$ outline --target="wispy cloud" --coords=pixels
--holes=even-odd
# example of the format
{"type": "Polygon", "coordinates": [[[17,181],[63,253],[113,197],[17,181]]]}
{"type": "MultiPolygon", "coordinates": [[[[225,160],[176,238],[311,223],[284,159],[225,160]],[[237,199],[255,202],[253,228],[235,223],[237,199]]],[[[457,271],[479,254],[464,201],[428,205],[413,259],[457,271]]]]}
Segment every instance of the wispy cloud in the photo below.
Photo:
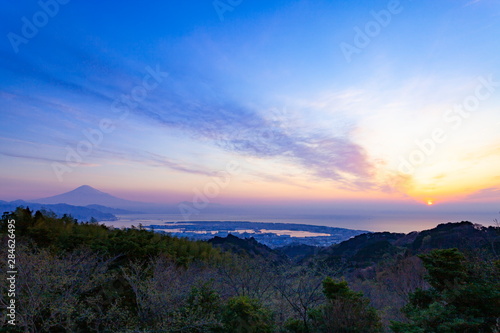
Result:
{"type": "Polygon", "coordinates": [[[340,183],[344,188],[357,189],[370,187],[374,186],[371,179],[373,168],[363,148],[350,140],[348,136],[337,136],[307,131],[311,129],[302,129],[288,130],[282,122],[278,119],[269,120],[258,111],[232,103],[224,103],[203,100],[199,97],[190,96],[186,99],[180,97],[173,91],[163,92],[163,102],[134,110],[138,114],[151,119],[168,128],[179,128],[190,133],[194,137],[204,141],[209,140],[224,150],[237,153],[243,155],[261,158],[277,158],[284,159],[301,167],[312,176],[325,180],[330,180],[340,183]]]}
{"type": "Polygon", "coordinates": [[[113,163],[113,161],[127,162],[131,162],[153,167],[164,168],[184,173],[208,176],[217,176],[217,172],[210,170],[205,167],[191,164],[186,162],[175,160],[166,156],[159,154],[146,151],[140,151],[129,149],[126,152],[108,149],[101,147],[95,151],[96,158],[107,159],[109,163],[113,163]]]}
{"type": "Polygon", "coordinates": [[[470,1],[463,6],[466,7],[473,5],[482,1],[483,0],[474,0],[470,1]]]}
{"type": "MultiPolygon", "coordinates": [[[[57,162],[58,163],[64,164],[67,162],[62,160],[49,158],[50,157],[45,157],[29,155],[17,153],[1,152],[0,153],[0,154],[5,156],[17,158],[25,159],[33,161],[46,162],[53,163],[57,162]]],[[[99,164],[81,162],[83,163],[79,163],[80,166],[91,167],[99,166],[97,165],[99,164]]]]}
{"type": "Polygon", "coordinates": [[[471,194],[467,196],[467,199],[487,199],[500,198],[500,188],[496,187],[492,187],[488,188],[482,189],[471,194]]]}
{"type": "Polygon", "coordinates": [[[217,173],[209,170],[200,166],[195,166],[173,160],[161,155],[153,153],[147,152],[143,153],[149,156],[146,159],[142,160],[143,162],[153,166],[169,168],[169,169],[185,173],[202,175],[207,176],[216,176],[217,173]]]}

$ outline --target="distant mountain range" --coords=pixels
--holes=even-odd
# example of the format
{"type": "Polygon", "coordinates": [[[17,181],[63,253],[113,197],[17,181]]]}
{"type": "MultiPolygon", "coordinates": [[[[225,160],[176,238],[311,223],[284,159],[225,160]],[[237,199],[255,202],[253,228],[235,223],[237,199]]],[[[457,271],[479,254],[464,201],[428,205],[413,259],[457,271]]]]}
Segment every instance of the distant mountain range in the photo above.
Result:
{"type": "Polygon", "coordinates": [[[70,205],[62,203],[58,204],[43,204],[31,202],[27,202],[22,200],[11,201],[13,202],[0,201],[0,212],[9,212],[14,211],[18,206],[29,207],[32,211],[41,210],[53,211],[59,218],[65,214],[70,215],[80,221],[89,221],[94,218],[100,221],[114,221],[118,218],[112,213],[93,208],[70,205]]]}
{"type": "Polygon", "coordinates": [[[84,207],[88,208],[93,209],[100,211],[104,213],[117,214],[123,214],[121,215],[130,214],[141,214],[142,212],[126,210],[124,209],[114,208],[96,204],[91,204],[84,207]]]}
{"type": "Polygon", "coordinates": [[[114,221],[118,218],[113,214],[130,214],[139,213],[139,211],[123,209],[131,207],[134,208],[144,207],[145,203],[138,202],[121,199],[100,191],[87,185],[83,185],[73,190],[59,195],[29,201],[19,200],[9,202],[5,201],[0,201],[0,211],[12,211],[21,206],[28,207],[32,210],[44,210],[51,211],[60,216],[65,214],[70,215],[80,221],[88,221],[92,218],[102,221],[114,221]]]}

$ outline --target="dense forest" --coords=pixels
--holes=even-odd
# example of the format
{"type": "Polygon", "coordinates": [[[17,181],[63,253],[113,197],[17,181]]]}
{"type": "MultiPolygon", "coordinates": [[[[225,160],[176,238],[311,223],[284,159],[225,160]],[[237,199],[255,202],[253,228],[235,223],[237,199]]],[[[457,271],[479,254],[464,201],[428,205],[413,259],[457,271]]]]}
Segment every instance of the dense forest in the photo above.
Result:
{"type": "Polygon", "coordinates": [[[206,242],[177,238],[148,231],[139,226],[128,229],[112,229],[92,221],[82,223],[69,216],[57,217],[54,213],[19,207],[15,211],[3,214],[0,226],[2,255],[5,259],[0,261],[2,268],[0,305],[2,309],[2,332],[303,332],[500,332],[500,228],[479,226],[468,222],[442,224],[433,229],[409,234],[385,233],[364,234],[326,248],[316,248],[303,245],[272,249],[251,239],[241,239],[231,236],[206,242]],[[7,324],[7,244],[10,220],[15,220],[16,246],[16,326],[7,324]]]}

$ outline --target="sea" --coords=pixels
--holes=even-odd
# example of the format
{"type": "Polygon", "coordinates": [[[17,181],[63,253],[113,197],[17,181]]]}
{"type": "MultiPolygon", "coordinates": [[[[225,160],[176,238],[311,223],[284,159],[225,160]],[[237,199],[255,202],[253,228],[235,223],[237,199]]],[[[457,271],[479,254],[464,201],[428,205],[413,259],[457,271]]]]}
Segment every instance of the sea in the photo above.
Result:
{"type": "Polygon", "coordinates": [[[468,221],[486,226],[495,225],[495,219],[500,221],[500,213],[468,213],[464,212],[452,213],[427,213],[382,212],[374,214],[347,214],[325,215],[306,215],[274,216],[254,214],[204,214],[192,215],[188,220],[182,214],[137,214],[117,215],[118,221],[102,221],[105,225],[120,228],[126,228],[140,225],[145,226],[176,222],[203,221],[236,221],[286,223],[316,225],[379,232],[384,231],[406,233],[414,231],[420,231],[433,228],[442,223],[468,221]]]}

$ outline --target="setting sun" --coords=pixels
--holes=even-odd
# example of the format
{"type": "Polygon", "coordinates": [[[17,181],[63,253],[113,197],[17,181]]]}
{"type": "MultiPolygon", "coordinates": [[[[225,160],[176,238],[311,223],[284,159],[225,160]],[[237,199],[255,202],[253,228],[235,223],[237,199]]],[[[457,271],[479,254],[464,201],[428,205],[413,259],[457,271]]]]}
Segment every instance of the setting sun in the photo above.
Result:
{"type": "Polygon", "coordinates": [[[427,200],[427,205],[429,205],[429,206],[434,204],[433,200],[427,200]]]}

